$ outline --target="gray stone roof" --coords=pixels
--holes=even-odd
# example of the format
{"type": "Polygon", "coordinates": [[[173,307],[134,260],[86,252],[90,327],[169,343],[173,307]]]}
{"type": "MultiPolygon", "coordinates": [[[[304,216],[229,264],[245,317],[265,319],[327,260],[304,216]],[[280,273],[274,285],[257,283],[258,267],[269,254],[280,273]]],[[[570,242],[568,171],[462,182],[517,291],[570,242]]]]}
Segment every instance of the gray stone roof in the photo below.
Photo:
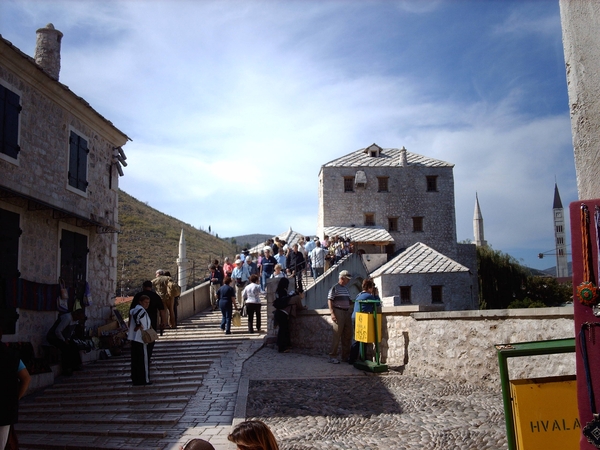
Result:
{"type": "MultiPolygon", "coordinates": [[[[362,148],[325,164],[321,167],[399,167],[401,164],[401,149],[395,148],[387,148],[381,149],[379,156],[370,156],[366,151],[367,148],[362,148]]],[[[453,168],[454,164],[406,151],[407,162],[409,166],[440,167],[446,167],[453,168]]]]}
{"type": "MultiPolygon", "coordinates": [[[[288,246],[292,246],[299,242],[300,238],[304,237],[305,235],[295,231],[290,227],[288,230],[276,236],[281,240],[285,241],[288,246]]],[[[256,254],[260,253],[260,251],[264,249],[265,245],[264,243],[261,243],[250,249],[248,249],[250,254],[256,254]]],[[[274,235],[273,239],[276,237],[274,235]]]]}
{"type": "Polygon", "coordinates": [[[433,249],[422,243],[418,242],[379,268],[370,275],[373,277],[391,274],[415,274],[438,273],[469,272],[468,268],[447,257],[433,249]]]}
{"type": "Polygon", "coordinates": [[[379,226],[372,226],[366,227],[325,227],[323,231],[325,235],[330,236],[328,237],[339,236],[345,238],[350,238],[351,242],[366,243],[379,243],[386,244],[394,242],[394,240],[387,230],[379,226]]]}

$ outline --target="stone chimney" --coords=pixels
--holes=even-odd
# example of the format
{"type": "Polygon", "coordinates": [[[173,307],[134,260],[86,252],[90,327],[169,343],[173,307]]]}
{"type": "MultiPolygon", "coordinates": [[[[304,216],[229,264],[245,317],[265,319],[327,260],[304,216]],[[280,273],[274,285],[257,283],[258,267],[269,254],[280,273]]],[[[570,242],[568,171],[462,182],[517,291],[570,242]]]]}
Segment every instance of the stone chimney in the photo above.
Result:
{"type": "Polygon", "coordinates": [[[405,167],[408,165],[407,160],[407,151],[404,145],[400,151],[400,159],[399,163],[401,167],[405,167]]]}
{"type": "Polygon", "coordinates": [[[36,63],[49,75],[53,78],[57,80],[59,79],[60,66],[60,52],[63,33],[55,29],[53,23],[48,23],[45,28],[41,28],[36,31],[37,36],[35,54],[34,58],[36,63]]]}

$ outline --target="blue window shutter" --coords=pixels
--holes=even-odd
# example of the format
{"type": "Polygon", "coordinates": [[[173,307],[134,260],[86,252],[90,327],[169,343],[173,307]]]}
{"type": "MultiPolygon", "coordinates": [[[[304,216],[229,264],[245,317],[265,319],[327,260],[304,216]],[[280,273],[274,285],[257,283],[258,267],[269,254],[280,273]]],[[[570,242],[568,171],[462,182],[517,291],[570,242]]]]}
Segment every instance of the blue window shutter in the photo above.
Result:
{"type": "Polygon", "coordinates": [[[20,101],[20,97],[15,93],[3,86],[0,86],[0,152],[16,159],[20,150],[18,145],[19,125],[19,115],[21,110],[20,101]]]}

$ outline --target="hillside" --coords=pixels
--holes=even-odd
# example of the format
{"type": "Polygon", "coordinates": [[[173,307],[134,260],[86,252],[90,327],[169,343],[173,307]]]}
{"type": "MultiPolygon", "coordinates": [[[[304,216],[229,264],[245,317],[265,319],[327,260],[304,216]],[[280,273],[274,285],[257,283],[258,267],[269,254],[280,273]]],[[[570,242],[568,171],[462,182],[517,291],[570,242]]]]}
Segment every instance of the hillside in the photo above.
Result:
{"type": "Polygon", "coordinates": [[[118,237],[117,265],[118,269],[117,295],[121,295],[121,287],[124,295],[133,294],[139,290],[143,281],[154,277],[155,271],[160,268],[170,271],[173,276],[177,274],[178,247],[181,230],[184,230],[189,267],[188,284],[192,284],[192,277],[197,283],[206,276],[208,263],[217,257],[221,262],[224,256],[234,257],[236,250],[236,246],[172,217],[160,212],[120,190],[119,195],[119,222],[121,226],[121,232],[118,237]],[[192,273],[193,262],[195,267],[192,273]]]}
{"type": "Polygon", "coordinates": [[[250,248],[254,247],[260,243],[264,243],[268,239],[274,237],[274,235],[262,234],[251,234],[247,235],[237,236],[223,239],[234,244],[241,249],[246,248],[250,248]]]}

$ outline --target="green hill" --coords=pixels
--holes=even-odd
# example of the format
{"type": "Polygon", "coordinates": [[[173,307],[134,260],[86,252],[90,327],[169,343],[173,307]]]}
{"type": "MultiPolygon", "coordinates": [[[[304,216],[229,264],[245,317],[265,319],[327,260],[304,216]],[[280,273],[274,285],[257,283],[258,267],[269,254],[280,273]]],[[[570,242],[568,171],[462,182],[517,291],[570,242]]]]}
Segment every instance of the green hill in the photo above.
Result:
{"type": "Polygon", "coordinates": [[[189,264],[188,285],[196,284],[206,276],[208,263],[216,258],[222,261],[224,256],[234,257],[236,250],[236,246],[172,217],[160,212],[120,190],[119,195],[119,222],[121,226],[121,232],[118,236],[117,267],[117,295],[130,295],[140,290],[143,281],[154,278],[155,270],[160,269],[168,270],[176,277],[180,235],[183,228],[186,242],[187,257],[189,264]]]}

